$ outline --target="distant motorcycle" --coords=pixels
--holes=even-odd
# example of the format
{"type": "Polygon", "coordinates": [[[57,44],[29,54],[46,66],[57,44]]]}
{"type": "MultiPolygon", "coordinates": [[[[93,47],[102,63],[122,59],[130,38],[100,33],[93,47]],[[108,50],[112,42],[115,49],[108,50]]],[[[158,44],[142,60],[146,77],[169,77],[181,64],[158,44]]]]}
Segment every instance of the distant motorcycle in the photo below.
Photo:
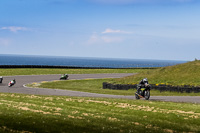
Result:
{"type": "Polygon", "coordinates": [[[12,80],[8,83],[8,87],[10,87],[14,85],[15,83],[16,85],[16,80],[14,80],[16,79],[12,80]]]}
{"type": "Polygon", "coordinates": [[[69,76],[67,74],[63,74],[60,78],[60,80],[67,80],[69,76]]]}
{"type": "Polygon", "coordinates": [[[0,76],[0,83],[4,82],[3,81],[3,78],[4,77],[0,76]]]}
{"type": "Polygon", "coordinates": [[[146,84],[145,87],[144,87],[140,85],[137,86],[137,90],[135,94],[135,98],[137,99],[144,98],[147,100],[149,100],[150,96],[150,94],[151,86],[148,84],[146,84]]]}

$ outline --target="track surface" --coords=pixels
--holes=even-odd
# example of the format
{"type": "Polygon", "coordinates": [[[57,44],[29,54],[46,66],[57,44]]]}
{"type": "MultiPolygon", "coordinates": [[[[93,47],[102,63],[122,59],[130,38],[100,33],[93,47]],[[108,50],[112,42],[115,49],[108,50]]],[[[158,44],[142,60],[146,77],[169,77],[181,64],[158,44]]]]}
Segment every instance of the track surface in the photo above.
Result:
{"type": "MultiPolygon", "coordinates": [[[[3,82],[4,83],[0,84],[0,92],[13,93],[33,94],[34,95],[50,95],[65,96],[69,96],[88,97],[97,97],[112,98],[131,99],[135,99],[134,93],[133,96],[114,95],[102,94],[91,93],[75,91],[66,90],[52,89],[36,88],[32,88],[24,87],[25,84],[36,82],[47,81],[57,80],[59,79],[61,75],[31,75],[29,76],[8,76],[4,77],[3,82]],[[12,87],[9,88],[7,85],[8,82],[15,78],[17,83],[12,87]]],[[[166,101],[179,102],[183,102],[200,103],[200,97],[198,96],[152,96],[151,95],[150,100],[155,101],[166,101]]],[[[133,75],[133,72],[132,74],[128,73],[129,74],[73,74],[69,75],[69,79],[71,80],[73,79],[77,79],[100,78],[118,78],[133,75]]]]}

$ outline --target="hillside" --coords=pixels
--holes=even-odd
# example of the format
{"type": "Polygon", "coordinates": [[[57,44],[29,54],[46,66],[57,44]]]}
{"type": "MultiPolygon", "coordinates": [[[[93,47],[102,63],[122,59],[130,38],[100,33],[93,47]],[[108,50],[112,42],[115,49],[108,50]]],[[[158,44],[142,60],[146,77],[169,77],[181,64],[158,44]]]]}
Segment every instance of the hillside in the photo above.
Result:
{"type": "Polygon", "coordinates": [[[144,72],[141,73],[134,76],[131,76],[119,79],[116,79],[116,83],[129,84],[138,84],[140,80],[146,77],[147,78],[148,78],[150,84],[161,84],[161,83],[173,85],[189,85],[200,86],[200,61],[191,61],[193,62],[188,62],[183,64],[179,64],[174,66],[165,67],[157,69],[144,72]]]}

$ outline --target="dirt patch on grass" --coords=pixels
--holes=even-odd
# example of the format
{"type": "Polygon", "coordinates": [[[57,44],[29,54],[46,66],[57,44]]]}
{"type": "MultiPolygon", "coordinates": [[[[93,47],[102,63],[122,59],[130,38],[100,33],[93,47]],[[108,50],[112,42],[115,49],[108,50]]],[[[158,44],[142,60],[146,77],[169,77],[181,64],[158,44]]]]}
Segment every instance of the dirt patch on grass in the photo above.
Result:
{"type": "Polygon", "coordinates": [[[68,115],[68,118],[79,119],[85,119],[83,117],[77,116],[68,115]]]}
{"type": "Polygon", "coordinates": [[[144,111],[158,113],[164,113],[162,114],[168,113],[166,114],[173,113],[179,115],[186,116],[184,117],[196,118],[196,119],[200,117],[200,113],[196,113],[192,111],[175,110],[171,110],[158,108],[148,106],[140,105],[142,106],[128,104],[124,103],[117,103],[119,104],[114,107],[125,108],[127,108],[135,110],[139,110],[144,111]]]}
{"type": "Polygon", "coordinates": [[[119,119],[110,117],[108,119],[111,121],[121,121],[119,119]]]}
{"type": "Polygon", "coordinates": [[[34,104],[26,103],[22,102],[18,102],[5,100],[0,100],[0,103],[3,104],[7,105],[9,108],[16,108],[20,110],[29,111],[37,113],[47,114],[54,115],[60,115],[62,114],[58,112],[62,110],[63,109],[55,107],[41,106],[34,104]],[[33,107],[36,108],[41,108],[39,109],[33,109],[33,107]],[[41,110],[44,109],[46,110],[41,110]],[[48,110],[50,111],[45,111],[48,110]],[[53,112],[50,112],[51,111],[53,112]]]}
{"type": "Polygon", "coordinates": [[[103,101],[90,100],[86,100],[86,102],[87,102],[91,103],[89,102],[94,103],[103,103],[105,105],[111,105],[112,103],[111,102],[103,101]]]}

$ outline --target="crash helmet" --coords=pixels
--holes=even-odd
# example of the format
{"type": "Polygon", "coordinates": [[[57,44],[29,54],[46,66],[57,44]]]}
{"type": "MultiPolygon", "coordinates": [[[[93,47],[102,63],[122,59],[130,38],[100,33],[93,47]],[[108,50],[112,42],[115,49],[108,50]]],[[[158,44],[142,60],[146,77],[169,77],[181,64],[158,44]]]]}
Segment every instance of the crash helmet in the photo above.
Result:
{"type": "Polygon", "coordinates": [[[147,77],[146,79],[145,77],[143,80],[144,83],[147,83],[148,81],[147,77]]]}

